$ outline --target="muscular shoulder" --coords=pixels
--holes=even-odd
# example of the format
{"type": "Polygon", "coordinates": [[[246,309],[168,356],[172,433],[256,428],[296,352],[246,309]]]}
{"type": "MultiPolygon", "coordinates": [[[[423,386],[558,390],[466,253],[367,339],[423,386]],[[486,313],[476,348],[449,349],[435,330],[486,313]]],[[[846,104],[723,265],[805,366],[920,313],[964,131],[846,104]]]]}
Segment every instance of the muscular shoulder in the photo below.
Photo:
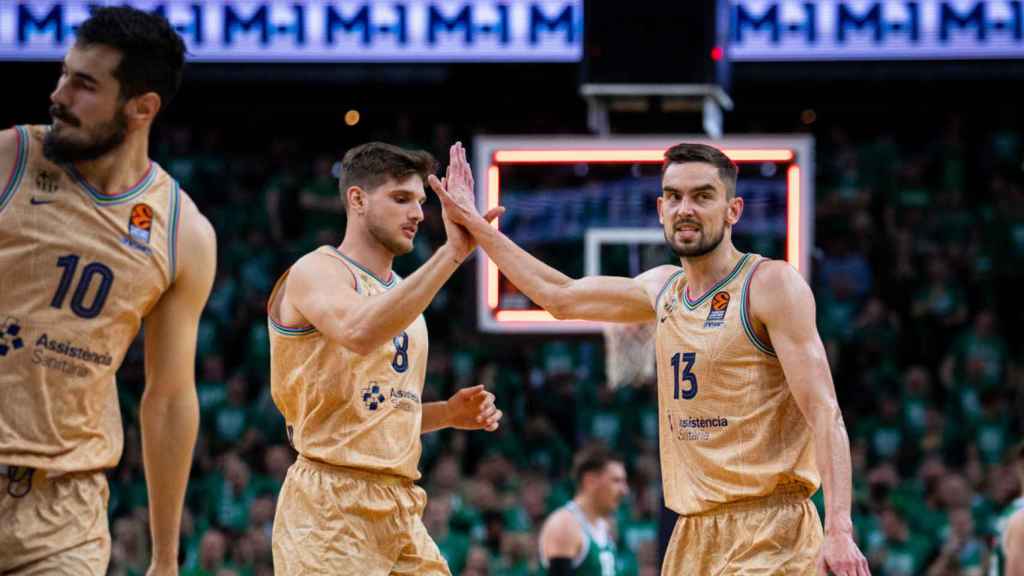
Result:
{"type": "Polygon", "coordinates": [[[183,264],[195,260],[206,262],[211,261],[216,262],[216,233],[212,224],[200,211],[188,194],[181,190],[181,201],[180,228],[178,232],[178,244],[182,254],[186,256],[183,260],[183,264]]]}
{"type": "Polygon", "coordinates": [[[765,260],[758,264],[750,281],[750,295],[752,307],[757,308],[759,304],[765,304],[785,309],[792,304],[803,305],[809,302],[813,303],[813,295],[808,284],[792,265],[782,260],[765,260]]]}
{"type": "Polygon", "coordinates": [[[176,261],[175,284],[179,286],[199,300],[205,301],[210,291],[216,271],[217,253],[216,233],[211,223],[198,209],[192,200],[185,193],[181,192],[180,221],[176,240],[178,257],[176,261]]]}
{"type": "Polygon", "coordinates": [[[289,269],[287,284],[283,287],[284,299],[290,305],[294,305],[300,301],[309,301],[311,296],[315,300],[322,299],[315,295],[325,287],[331,287],[331,298],[341,297],[345,292],[339,291],[335,287],[344,286],[355,290],[356,286],[355,276],[346,265],[336,258],[319,250],[315,250],[302,256],[289,269]]]}
{"type": "Polygon", "coordinates": [[[646,271],[634,278],[643,285],[650,298],[653,304],[671,277],[682,270],[679,266],[669,265],[662,265],[646,271]]]}
{"type": "Polygon", "coordinates": [[[546,558],[559,557],[574,557],[578,552],[582,543],[582,530],[575,518],[569,511],[563,508],[556,511],[545,522],[540,535],[540,544],[542,552],[546,558]]]}
{"type": "Polygon", "coordinates": [[[19,146],[17,131],[13,128],[0,130],[0,189],[6,184],[16,163],[19,146]]]}

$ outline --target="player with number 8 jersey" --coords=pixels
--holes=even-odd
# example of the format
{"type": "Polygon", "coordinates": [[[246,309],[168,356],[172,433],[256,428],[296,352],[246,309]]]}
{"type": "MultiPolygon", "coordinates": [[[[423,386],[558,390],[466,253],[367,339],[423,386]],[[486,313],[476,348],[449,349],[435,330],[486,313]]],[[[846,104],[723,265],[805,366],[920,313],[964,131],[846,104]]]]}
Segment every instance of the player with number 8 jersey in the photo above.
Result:
{"type": "MultiPolygon", "coordinates": [[[[417,485],[421,434],[446,427],[495,431],[501,416],[491,393],[478,386],[460,390],[446,402],[422,403],[429,338],[422,313],[437,291],[475,247],[464,231],[444,220],[449,241],[405,281],[391,271],[393,257],[410,252],[418,225],[423,220],[424,181],[433,177],[434,158],[426,152],[405,150],[385,143],[368,143],[349,150],[343,159],[339,186],[348,216],[344,239],[339,247],[322,246],[300,258],[277,282],[268,300],[272,398],[285,419],[289,439],[299,454],[282,487],[274,520],[273,553],[276,573],[341,575],[392,574],[451,576],[447,564],[421,521],[427,495],[417,485]]],[[[472,187],[468,173],[449,173],[446,182],[449,186],[472,187]]],[[[453,156],[464,154],[459,144],[451,148],[453,156]]]]}

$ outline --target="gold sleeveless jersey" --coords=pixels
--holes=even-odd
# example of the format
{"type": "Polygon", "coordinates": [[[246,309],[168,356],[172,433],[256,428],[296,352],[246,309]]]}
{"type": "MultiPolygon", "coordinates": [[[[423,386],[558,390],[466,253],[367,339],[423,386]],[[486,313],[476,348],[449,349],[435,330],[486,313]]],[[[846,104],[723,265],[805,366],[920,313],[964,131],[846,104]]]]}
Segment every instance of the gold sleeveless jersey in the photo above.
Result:
{"type": "Polygon", "coordinates": [[[93,470],[116,466],[122,452],[123,440],[115,374],[142,321],[174,279],[176,233],[181,203],[187,199],[174,180],[154,163],[136,185],[116,196],[99,194],[71,165],[57,165],[42,157],[42,142],[48,126],[19,126],[17,159],[12,174],[0,176],[0,370],[0,463],[32,467],[58,472],[93,470]]]}
{"type": "Polygon", "coordinates": [[[808,496],[817,490],[820,480],[814,457],[812,433],[791,394],[780,363],[769,344],[760,341],[752,329],[748,315],[750,277],[762,258],[748,253],[741,258],[730,274],[702,296],[689,294],[685,274],[680,270],[666,282],[657,300],[658,323],[656,337],[660,423],[660,452],[665,499],[669,508],[685,516],[707,512],[722,504],[770,495],[777,487],[797,482],[805,485],[808,496]]]}
{"type": "MultiPolygon", "coordinates": [[[[288,327],[276,321],[271,310],[268,314],[271,355],[271,388],[273,400],[285,418],[292,446],[306,458],[334,465],[405,477],[415,481],[419,478],[418,463],[421,451],[421,398],[425,377],[429,335],[421,315],[404,331],[368,354],[361,355],[331,341],[313,327],[288,327]]],[[[386,283],[330,246],[317,249],[349,267],[355,277],[357,293],[371,297],[381,294],[397,285],[400,280],[395,273],[386,283]]],[[[277,283],[268,301],[273,305],[287,273],[277,283]]]]}

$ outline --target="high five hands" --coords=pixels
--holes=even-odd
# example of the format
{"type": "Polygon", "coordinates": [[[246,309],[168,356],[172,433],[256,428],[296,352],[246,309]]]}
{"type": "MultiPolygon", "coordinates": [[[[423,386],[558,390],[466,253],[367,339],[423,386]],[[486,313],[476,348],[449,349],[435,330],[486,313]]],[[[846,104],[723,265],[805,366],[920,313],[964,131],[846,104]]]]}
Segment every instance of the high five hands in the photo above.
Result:
{"type": "Polygon", "coordinates": [[[459,141],[450,147],[450,159],[444,179],[440,180],[431,174],[427,182],[442,202],[442,212],[449,238],[454,243],[458,243],[456,247],[465,250],[466,256],[476,245],[467,229],[481,221],[490,222],[505,212],[504,208],[499,206],[490,209],[482,217],[476,207],[474,192],[474,181],[471,168],[468,162],[465,149],[459,141]],[[456,237],[453,241],[453,232],[456,237]]]}

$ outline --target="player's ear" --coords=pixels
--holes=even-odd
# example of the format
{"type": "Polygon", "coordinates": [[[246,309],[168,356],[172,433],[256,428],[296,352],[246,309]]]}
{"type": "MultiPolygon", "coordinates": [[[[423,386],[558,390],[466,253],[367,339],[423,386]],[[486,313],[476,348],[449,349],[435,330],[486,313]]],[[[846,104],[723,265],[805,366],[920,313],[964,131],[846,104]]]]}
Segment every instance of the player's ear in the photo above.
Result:
{"type": "Polygon", "coordinates": [[[658,195],[656,204],[657,206],[658,219],[660,224],[664,224],[663,207],[664,198],[658,195]]]}
{"type": "Polygon", "coordinates": [[[355,213],[361,215],[365,213],[367,204],[367,194],[365,190],[358,186],[350,186],[346,191],[347,202],[348,208],[350,213],[355,213]]]}
{"type": "Polygon", "coordinates": [[[726,219],[729,225],[735,225],[739,221],[743,211],[744,205],[744,198],[736,196],[728,200],[728,205],[726,219]]]}
{"type": "Polygon", "coordinates": [[[131,123],[142,125],[150,123],[154,120],[161,107],[161,98],[156,92],[147,92],[129,100],[126,104],[125,113],[131,123]]]}

